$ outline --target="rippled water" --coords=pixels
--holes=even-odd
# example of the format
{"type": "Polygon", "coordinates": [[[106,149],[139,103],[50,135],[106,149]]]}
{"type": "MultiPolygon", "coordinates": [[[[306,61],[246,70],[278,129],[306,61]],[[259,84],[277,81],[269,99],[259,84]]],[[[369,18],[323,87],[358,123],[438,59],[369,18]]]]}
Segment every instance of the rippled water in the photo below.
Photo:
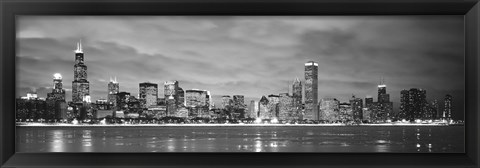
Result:
{"type": "Polygon", "coordinates": [[[416,127],[411,126],[405,127],[382,127],[378,126],[372,127],[359,126],[355,127],[346,127],[339,127],[66,127],[62,128],[56,127],[17,127],[16,146],[17,152],[391,152],[424,153],[433,152],[464,153],[464,126],[437,127],[424,126],[416,127]]]}

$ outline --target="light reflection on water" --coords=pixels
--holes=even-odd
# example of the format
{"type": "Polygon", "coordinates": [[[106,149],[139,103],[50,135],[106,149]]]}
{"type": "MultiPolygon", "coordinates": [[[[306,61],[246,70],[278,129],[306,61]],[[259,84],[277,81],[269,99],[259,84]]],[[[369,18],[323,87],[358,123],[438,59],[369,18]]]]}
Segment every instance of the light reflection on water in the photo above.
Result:
{"type": "Polygon", "coordinates": [[[148,127],[136,128],[132,127],[124,128],[113,127],[89,128],[27,127],[17,127],[17,152],[24,152],[406,152],[410,153],[415,152],[447,152],[451,153],[464,152],[464,127],[148,127]]]}

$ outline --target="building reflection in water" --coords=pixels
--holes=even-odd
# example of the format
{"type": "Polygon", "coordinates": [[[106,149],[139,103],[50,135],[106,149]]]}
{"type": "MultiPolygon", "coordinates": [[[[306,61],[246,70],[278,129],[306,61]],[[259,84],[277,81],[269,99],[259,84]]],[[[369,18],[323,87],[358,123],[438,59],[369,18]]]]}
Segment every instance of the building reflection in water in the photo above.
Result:
{"type": "Polygon", "coordinates": [[[82,152],[92,152],[93,150],[92,134],[91,136],[92,131],[90,130],[83,130],[82,133],[82,148],[81,146],[82,152]]]}
{"type": "Polygon", "coordinates": [[[64,135],[64,131],[62,130],[52,130],[51,132],[52,136],[52,140],[50,144],[50,148],[47,148],[52,152],[64,152],[66,151],[66,147],[64,135]]]}
{"type": "Polygon", "coordinates": [[[168,139],[166,143],[168,153],[169,152],[175,152],[176,146],[176,142],[178,141],[174,141],[174,140],[170,138],[171,139],[168,139]]]}
{"type": "Polygon", "coordinates": [[[255,142],[255,146],[254,146],[255,148],[255,152],[262,152],[263,151],[262,142],[263,141],[258,140],[256,141],[255,142]]]}

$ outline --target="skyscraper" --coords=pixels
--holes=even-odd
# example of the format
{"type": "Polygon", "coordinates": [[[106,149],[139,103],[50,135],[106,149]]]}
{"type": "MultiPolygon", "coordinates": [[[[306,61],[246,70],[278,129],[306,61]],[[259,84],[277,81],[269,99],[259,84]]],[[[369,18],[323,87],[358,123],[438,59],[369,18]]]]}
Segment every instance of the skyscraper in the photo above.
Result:
{"type": "Polygon", "coordinates": [[[442,118],[448,120],[452,119],[452,114],[451,116],[452,108],[452,96],[447,94],[445,97],[444,102],[444,108],[442,118]]]}
{"type": "Polygon", "coordinates": [[[225,95],[223,96],[222,97],[222,108],[225,108],[230,105],[230,96],[229,95],[225,95]]]}
{"type": "Polygon", "coordinates": [[[373,108],[371,107],[375,104],[374,103],[373,97],[367,96],[365,99],[365,107],[368,108],[373,108]]]}
{"type": "Polygon", "coordinates": [[[397,118],[401,120],[403,119],[407,120],[407,116],[408,110],[409,105],[408,105],[410,97],[409,95],[409,91],[405,89],[403,89],[400,93],[400,105],[399,112],[397,116],[397,118]]]}
{"type": "Polygon", "coordinates": [[[310,62],[305,63],[305,114],[302,119],[313,120],[318,120],[318,111],[317,107],[318,99],[318,64],[312,61],[308,61],[310,62]]]}
{"type": "Polygon", "coordinates": [[[269,112],[270,119],[277,118],[278,120],[279,114],[279,106],[280,97],[279,95],[275,95],[271,94],[272,95],[268,95],[268,105],[267,105],[269,112]]]}
{"type": "Polygon", "coordinates": [[[385,121],[390,120],[392,119],[393,107],[393,102],[390,101],[390,97],[389,94],[387,94],[386,90],[387,86],[384,82],[384,80],[383,79],[379,85],[378,86],[378,90],[377,101],[378,102],[374,103],[373,113],[374,117],[373,119],[377,121],[385,121]]]}
{"type": "Polygon", "coordinates": [[[175,100],[173,95],[169,95],[166,100],[167,108],[167,112],[168,114],[166,115],[170,116],[174,116],[176,115],[177,107],[175,103],[176,103],[176,100],[175,100]]]}
{"type": "Polygon", "coordinates": [[[119,84],[116,79],[116,76],[115,79],[110,79],[110,82],[108,84],[108,88],[107,103],[112,105],[115,104],[116,100],[115,101],[116,96],[115,93],[116,95],[119,91],[119,84]]]}
{"type": "Polygon", "coordinates": [[[209,108],[210,102],[210,96],[209,91],[197,89],[192,89],[188,90],[185,90],[185,96],[186,106],[189,110],[189,114],[193,116],[203,116],[207,115],[209,108]]]}
{"type": "Polygon", "coordinates": [[[279,120],[293,120],[298,119],[297,110],[294,106],[294,100],[292,96],[288,95],[288,93],[281,93],[279,96],[278,111],[279,109],[279,120]]]}
{"type": "Polygon", "coordinates": [[[89,82],[87,79],[87,67],[84,63],[84,55],[81,42],[80,42],[78,43],[77,44],[77,48],[75,51],[75,56],[74,75],[74,79],[72,83],[72,102],[75,103],[82,103],[83,101],[87,101],[88,98],[89,100],[89,82]]]}
{"type": "Polygon", "coordinates": [[[399,118],[397,119],[404,119],[410,121],[412,121],[418,119],[423,119],[425,115],[426,111],[425,112],[427,103],[428,104],[426,100],[426,90],[416,88],[412,88],[409,90],[402,90],[401,93],[401,97],[400,102],[401,100],[399,118]]]}
{"type": "Polygon", "coordinates": [[[164,82],[164,96],[166,100],[170,99],[170,96],[172,96],[175,101],[171,101],[169,102],[173,102],[177,105],[178,97],[177,91],[179,87],[178,81],[168,81],[164,82]]]}
{"type": "Polygon", "coordinates": [[[147,108],[150,106],[152,106],[157,105],[158,93],[158,85],[153,83],[145,82],[139,84],[139,100],[142,108],[147,108]]]}
{"type": "Polygon", "coordinates": [[[431,101],[431,105],[430,105],[432,112],[432,116],[433,114],[435,119],[441,118],[441,113],[440,113],[437,99],[433,99],[435,100],[431,101]]]}
{"type": "Polygon", "coordinates": [[[249,111],[247,117],[248,118],[258,118],[258,112],[257,114],[258,110],[258,102],[254,101],[256,100],[251,100],[249,105],[248,110],[249,111]]]}
{"type": "Polygon", "coordinates": [[[236,108],[245,108],[244,105],[245,104],[244,101],[244,96],[242,95],[233,95],[233,100],[235,109],[236,108]]]}
{"type": "Polygon", "coordinates": [[[293,104],[297,109],[301,109],[302,101],[302,86],[301,81],[297,78],[293,81],[292,88],[292,92],[293,104]]]}
{"type": "Polygon", "coordinates": [[[233,95],[233,110],[231,114],[233,114],[233,117],[237,119],[244,118],[247,116],[248,116],[246,109],[246,105],[244,101],[244,95],[233,95]]]}
{"type": "Polygon", "coordinates": [[[270,113],[269,112],[269,106],[268,108],[269,100],[264,96],[263,95],[258,104],[258,109],[259,109],[258,113],[258,117],[262,119],[270,119],[271,117],[270,113]]]}
{"type": "Polygon", "coordinates": [[[221,103],[222,108],[226,108],[226,106],[230,105],[230,96],[229,95],[226,95],[222,96],[222,105],[221,103]]]}
{"type": "Polygon", "coordinates": [[[179,86],[179,82],[177,81],[166,81],[164,84],[164,96],[166,100],[168,100],[171,95],[175,101],[169,101],[168,102],[172,103],[172,102],[176,105],[174,106],[185,106],[185,94],[184,90],[180,87],[179,86]]]}
{"type": "Polygon", "coordinates": [[[205,90],[194,89],[190,89],[185,91],[186,106],[189,107],[204,107],[208,105],[207,91],[205,90]]]}
{"type": "Polygon", "coordinates": [[[353,115],[353,117],[354,121],[361,122],[363,119],[363,100],[360,98],[356,98],[353,94],[352,97],[350,100],[350,104],[352,109],[353,115]]]}
{"type": "Polygon", "coordinates": [[[65,91],[63,88],[62,78],[61,74],[57,73],[55,75],[54,73],[53,84],[53,88],[51,93],[47,93],[47,100],[50,99],[55,99],[55,101],[65,101],[65,91]]]}
{"type": "Polygon", "coordinates": [[[323,98],[322,100],[321,98],[319,109],[319,120],[327,121],[330,122],[334,122],[338,120],[340,120],[340,114],[339,107],[340,103],[337,99],[331,98],[323,98]]]}
{"type": "Polygon", "coordinates": [[[176,93],[178,99],[176,101],[176,105],[179,106],[185,106],[185,91],[182,89],[184,88],[178,87],[176,93]]]}
{"type": "Polygon", "coordinates": [[[65,94],[65,90],[61,87],[63,87],[62,78],[61,74],[57,73],[52,76],[54,76],[53,81],[53,88],[51,93],[47,93],[46,103],[48,107],[47,108],[48,113],[47,116],[48,118],[52,118],[61,119],[59,118],[65,119],[66,117],[66,109],[65,94]]]}
{"type": "Polygon", "coordinates": [[[120,92],[114,95],[116,95],[116,110],[121,111],[126,111],[128,108],[128,103],[131,96],[130,97],[130,93],[126,92],[120,92]]]}
{"type": "Polygon", "coordinates": [[[389,102],[389,94],[386,93],[386,84],[385,86],[384,81],[383,78],[378,86],[378,91],[377,102],[381,103],[385,102],[389,102]]]}
{"type": "Polygon", "coordinates": [[[426,90],[421,89],[411,88],[409,93],[410,95],[410,111],[411,109],[410,113],[413,114],[414,119],[422,119],[424,115],[426,107],[425,109],[426,102],[426,90]]]}
{"type": "Polygon", "coordinates": [[[166,81],[164,84],[164,97],[167,99],[169,99],[170,96],[174,96],[176,95],[176,91],[179,86],[178,85],[178,81],[166,81]]]}

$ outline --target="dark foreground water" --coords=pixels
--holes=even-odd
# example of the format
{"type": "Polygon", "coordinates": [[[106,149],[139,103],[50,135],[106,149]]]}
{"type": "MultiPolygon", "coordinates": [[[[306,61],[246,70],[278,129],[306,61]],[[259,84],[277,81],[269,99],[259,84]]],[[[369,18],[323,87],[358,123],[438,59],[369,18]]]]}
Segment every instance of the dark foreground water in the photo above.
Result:
{"type": "Polygon", "coordinates": [[[379,126],[341,126],[339,127],[17,127],[16,146],[17,152],[380,152],[435,153],[439,152],[458,153],[464,153],[464,126],[444,126],[440,127],[430,126],[383,127],[379,126]]]}

